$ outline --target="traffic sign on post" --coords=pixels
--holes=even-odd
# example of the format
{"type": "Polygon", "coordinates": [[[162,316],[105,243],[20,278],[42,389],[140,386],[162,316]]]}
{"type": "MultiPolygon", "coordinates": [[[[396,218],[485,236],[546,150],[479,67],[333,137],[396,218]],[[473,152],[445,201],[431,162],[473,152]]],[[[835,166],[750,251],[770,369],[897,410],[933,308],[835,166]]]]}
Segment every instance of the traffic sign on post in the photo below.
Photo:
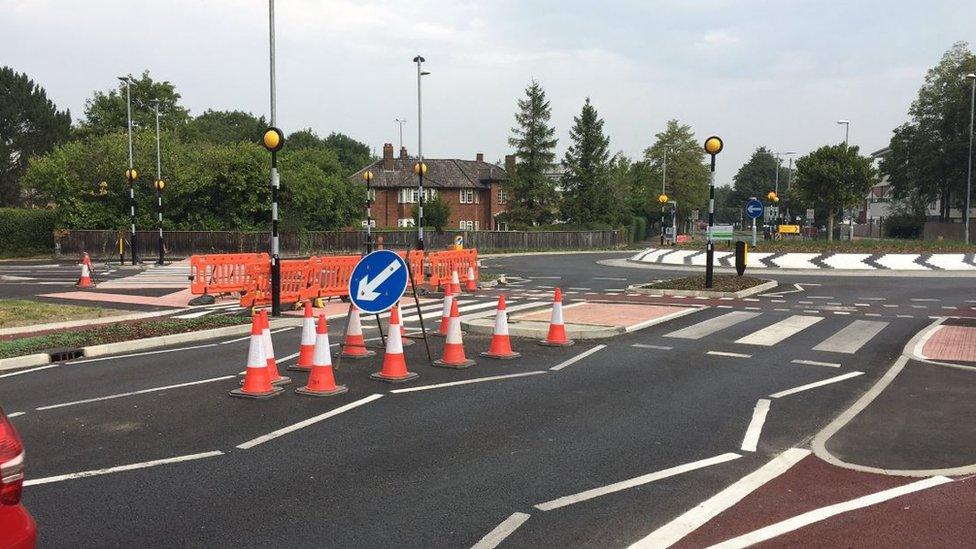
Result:
{"type": "Polygon", "coordinates": [[[745,212],[747,216],[751,219],[756,219],[762,216],[764,209],[762,203],[758,200],[754,199],[750,199],[746,204],[745,208],[745,212]]]}
{"type": "Polygon", "coordinates": [[[408,280],[407,265],[399,255],[389,250],[378,250],[364,256],[357,264],[352,273],[349,283],[349,296],[351,301],[360,311],[371,314],[378,314],[386,311],[399,301],[405,292],[408,280]]]}

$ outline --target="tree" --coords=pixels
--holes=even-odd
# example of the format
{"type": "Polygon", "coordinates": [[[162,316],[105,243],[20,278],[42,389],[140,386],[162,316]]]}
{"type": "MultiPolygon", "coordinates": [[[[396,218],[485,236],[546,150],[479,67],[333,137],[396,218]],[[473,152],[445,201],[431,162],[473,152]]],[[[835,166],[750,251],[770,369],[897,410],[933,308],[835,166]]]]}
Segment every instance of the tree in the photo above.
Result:
{"type": "Polygon", "coordinates": [[[964,42],[958,42],[944,54],[938,65],[929,70],[916,99],[909,110],[910,121],[894,130],[890,145],[890,153],[885,156],[880,165],[881,173],[888,176],[893,188],[894,196],[915,205],[916,213],[924,214],[925,204],[940,200],[940,219],[947,220],[952,207],[961,207],[965,197],[970,109],[969,103],[972,83],[965,78],[966,74],[976,72],[976,58],[964,42]]]}
{"type": "MultiPolygon", "coordinates": [[[[180,103],[181,96],[176,90],[174,85],[168,81],[157,82],[152,79],[147,69],[138,79],[129,74],[133,123],[135,127],[155,128],[155,118],[154,107],[158,100],[160,115],[160,128],[167,130],[173,130],[185,127],[190,119],[189,113],[180,103]]],[[[78,137],[85,137],[127,130],[127,106],[126,83],[119,81],[117,87],[107,92],[96,91],[91,99],[86,101],[85,119],[78,127],[78,137]]]]}
{"type": "Polygon", "coordinates": [[[811,203],[823,204],[827,208],[828,226],[828,241],[833,239],[833,218],[840,209],[857,205],[877,180],[877,173],[870,157],[862,157],[857,146],[840,145],[824,146],[797,160],[795,187],[801,199],[811,203]]]}
{"type": "MultiPolygon", "coordinates": [[[[438,233],[442,232],[444,227],[449,223],[450,211],[450,205],[438,194],[431,199],[425,201],[424,208],[424,221],[425,225],[433,227],[438,233]]],[[[419,204],[414,204],[411,209],[411,214],[415,225],[419,224],[419,204]]]]}
{"type": "Polygon", "coordinates": [[[550,105],[541,86],[533,80],[525,90],[526,98],[517,100],[518,108],[515,118],[518,125],[512,129],[512,135],[509,139],[509,145],[515,148],[516,164],[515,174],[509,174],[512,195],[508,207],[508,216],[513,224],[532,225],[549,222],[553,217],[553,210],[556,197],[554,183],[546,174],[554,164],[557,140],[554,136],[556,130],[549,126],[551,111],[550,105]]]}
{"type": "Polygon", "coordinates": [[[209,109],[202,114],[191,120],[184,135],[196,140],[224,144],[236,143],[241,141],[259,143],[268,124],[264,116],[256,117],[253,114],[237,110],[233,111],[218,111],[209,109]]]}
{"type": "MultiPolygon", "coordinates": [[[[765,201],[766,194],[775,189],[777,162],[776,157],[765,147],[760,146],[755,151],[747,162],[741,166],[733,178],[733,187],[732,192],[728,194],[728,207],[743,207],[750,197],[755,197],[765,201]]],[[[789,179],[789,169],[780,162],[779,171],[780,190],[785,192],[789,179]]],[[[722,203],[717,200],[717,204],[722,203]]]]}
{"type": "Polygon", "coordinates": [[[47,98],[45,90],[33,82],[26,74],[16,73],[11,67],[3,67],[0,71],[0,206],[19,204],[21,196],[20,180],[32,156],[45,153],[69,137],[71,121],[69,111],[59,111],[54,103],[47,98]]]}
{"type": "Polygon", "coordinates": [[[705,162],[705,154],[701,144],[695,138],[690,126],[681,124],[676,120],[669,120],[664,131],[655,135],[655,143],[644,151],[644,157],[648,164],[652,185],[656,185],[652,194],[653,203],[647,206],[649,210],[660,212],[660,206],[657,201],[664,170],[664,157],[667,152],[667,162],[665,192],[670,200],[676,200],[678,204],[678,216],[681,221],[689,218],[691,210],[707,207],[709,169],[705,162]]]}
{"type": "Polygon", "coordinates": [[[343,168],[343,173],[347,175],[351,174],[370,163],[374,160],[370,151],[369,146],[350,137],[342,133],[334,132],[323,140],[325,146],[337,152],[339,160],[343,168]]]}
{"type": "Polygon", "coordinates": [[[610,223],[615,217],[613,211],[616,205],[607,189],[610,172],[609,138],[603,132],[604,121],[600,117],[587,97],[580,114],[574,118],[574,124],[570,131],[571,143],[564,156],[563,163],[565,170],[561,178],[561,183],[563,190],[563,214],[566,220],[579,224],[588,223],[610,223]]]}

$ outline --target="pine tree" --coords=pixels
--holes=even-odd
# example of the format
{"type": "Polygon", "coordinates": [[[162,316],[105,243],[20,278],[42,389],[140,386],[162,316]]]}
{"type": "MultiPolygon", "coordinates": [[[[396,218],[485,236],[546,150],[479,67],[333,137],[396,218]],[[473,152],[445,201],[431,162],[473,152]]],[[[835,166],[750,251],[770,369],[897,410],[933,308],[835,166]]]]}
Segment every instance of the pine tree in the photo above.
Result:
{"type": "Polygon", "coordinates": [[[563,188],[563,214],[567,221],[578,223],[612,223],[615,217],[613,196],[608,190],[610,167],[609,139],[603,132],[603,121],[587,97],[580,114],[574,118],[574,125],[569,133],[572,143],[564,155],[563,166],[565,170],[560,182],[563,188]]]}
{"type": "Polygon", "coordinates": [[[541,86],[537,82],[533,81],[526,89],[526,98],[518,100],[518,111],[515,116],[518,126],[512,129],[513,136],[509,138],[509,145],[515,148],[516,162],[516,174],[509,174],[512,196],[508,208],[508,218],[513,224],[530,225],[550,222],[554,215],[554,204],[556,196],[553,182],[545,174],[553,165],[555,158],[554,149],[558,140],[554,137],[555,129],[549,126],[551,111],[550,105],[541,86]]]}
{"type": "Polygon", "coordinates": [[[35,83],[25,74],[15,73],[10,67],[3,67],[0,71],[0,206],[15,205],[20,202],[20,179],[27,167],[28,161],[32,156],[43,154],[68,138],[70,130],[70,114],[66,111],[58,111],[56,105],[46,97],[46,91],[35,83]]]}

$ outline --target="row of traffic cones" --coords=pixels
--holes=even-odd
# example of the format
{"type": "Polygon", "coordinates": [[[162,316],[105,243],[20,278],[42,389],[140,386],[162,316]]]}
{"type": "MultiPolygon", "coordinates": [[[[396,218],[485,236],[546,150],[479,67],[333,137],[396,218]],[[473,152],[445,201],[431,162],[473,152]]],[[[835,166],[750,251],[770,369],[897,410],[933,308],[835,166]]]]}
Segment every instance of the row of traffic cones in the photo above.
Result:
{"type": "MultiPolygon", "coordinates": [[[[455,268],[451,275],[451,281],[443,286],[445,296],[449,293],[456,295],[461,293],[461,287],[458,272],[455,268]]],[[[478,290],[478,285],[473,266],[468,266],[465,284],[465,291],[474,292],[478,290]]]]}
{"type": "MultiPolygon", "coordinates": [[[[317,325],[313,319],[311,303],[306,303],[298,362],[289,370],[310,371],[308,385],[296,389],[296,393],[312,396],[330,396],[346,392],[347,388],[336,384],[332,367],[327,322],[324,315],[319,315],[317,325]]],[[[241,388],[230,391],[231,396],[263,399],[275,396],[283,391],[282,385],[290,383],[290,378],[279,375],[271,338],[267,310],[254,315],[246,372],[241,388]]],[[[398,304],[391,309],[387,340],[381,371],[370,375],[372,379],[393,383],[401,383],[416,379],[419,375],[408,370],[403,351],[404,331],[398,304]]],[[[434,366],[460,369],[475,365],[475,361],[467,358],[463,344],[458,304],[451,293],[446,293],[444,304],[451,309],[446,322],[444,351],[442,357],[434,362],[434,366]]],[[[499,298],[491,344],[488,351],[481,353],[483,357],[506,360],[522,356],[512,350],[508,328],[505,298],[503,294],[499,298]]],[[[365,346],[359,311],[353,306],[348,322],[346,338],[341,351],[343,357],[357,359],[376,355],[365,346]]],[[[550,346],[569,346],[575,342],[567,339],[562,314],[562,292],[556,288],[549,330],[546,339],[539,343],[550,346]]]]}

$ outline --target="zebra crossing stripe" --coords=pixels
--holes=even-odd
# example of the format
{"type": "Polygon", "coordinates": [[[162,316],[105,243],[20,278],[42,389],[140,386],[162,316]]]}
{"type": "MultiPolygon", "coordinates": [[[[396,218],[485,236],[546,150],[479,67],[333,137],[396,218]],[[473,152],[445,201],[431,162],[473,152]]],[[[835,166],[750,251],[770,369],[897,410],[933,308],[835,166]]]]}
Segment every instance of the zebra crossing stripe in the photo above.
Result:
{"type": "Polygon", "coordinates": [[[730,327],[758,316],[762,313],[739,311],[735,311],[723,315],[706,320],[688,327],[665,334],[666,337],[697,340],[716,332],[730,327]]]}
{"type": "Polygon", "coordinates": [[[794,315],[772,325],[755,332],[737,340],[736,343],[742,344],[766,346],[772,346],[821,321],[824,317],[814,316],[794,315]]]}
{"type": "Polygon", "coordinates": [[[881,321],[856,320],[831,336],[813,348],[813,350],[831,352],[853,354],[885,328],[890,323],[881,321]]]}

